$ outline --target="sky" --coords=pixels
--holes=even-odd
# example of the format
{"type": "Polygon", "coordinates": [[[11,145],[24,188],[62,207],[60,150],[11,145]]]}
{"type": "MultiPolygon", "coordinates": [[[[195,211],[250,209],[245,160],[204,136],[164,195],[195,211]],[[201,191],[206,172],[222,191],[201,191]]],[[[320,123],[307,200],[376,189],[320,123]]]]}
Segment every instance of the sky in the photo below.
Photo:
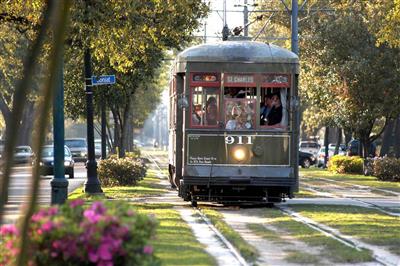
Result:
{"type": "MultiPolygon", "coordinates": [[[[221,33],[223,26],[223,0],[205,0],[206,3],[210,2],[211,11],[207,19],[205,20],[206,24],[206,28],[207,42],[216,42],[221,40],[221,33]]],[[[238,26],[243,26],[243,8],[244,0],[226,0],[226,8],[228,12],[226,14],[227,22],[229,28],[232,29],[238,26]],[[230,11],[237,11],[235,12],[229,12],[230,11]]],[[[247,0],[248,6],[249,4],[248,10],[250,11],[254,9],[251,5],[257,2],[256,0],[247,0]]],[[[199,32],[195,36],[204,36],[204,27],[202,27],[199,32]]]]}

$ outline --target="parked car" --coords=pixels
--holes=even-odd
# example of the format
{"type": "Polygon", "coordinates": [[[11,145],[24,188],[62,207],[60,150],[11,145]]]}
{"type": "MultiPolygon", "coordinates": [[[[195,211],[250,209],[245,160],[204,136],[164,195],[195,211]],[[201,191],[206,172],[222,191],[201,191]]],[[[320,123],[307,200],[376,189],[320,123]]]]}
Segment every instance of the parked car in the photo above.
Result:
{"type": "MultiPolygon", "coordinates": [[[[317,155],[317,167],[321,167],[324,165],[325,151],[325,146],[321,147],[317,155]]],[[[328,154],[327,163],[329,160],[329,158],[333,156],[335,151],[335,144],[329,144],[328,147],[328,154]]],[[[341,144],[339,150],[338,154],[341,155],[346,155],[346,146],[343,144],[341,144]]]]}
{"type": "Polygon", "coordinates": [[[74,161],[79,162],[85,162],[87,159],[87,152],[88,148],[87,146],[87,142],[85,138],[67,138],[69,139],[65,139],[65,144],[70,150],[74,161]]]}
{"type": "MultiPolygon", "coordinates": [[[[40,159],[40,173],[45,176],[48,175],[54,175],[54,146],[52,145],[47,145],[43,147],[42,151],[42,155],[40,159]]],[[[74,178],[74,162],[70,149],[66,146],[64,146],[64,161],[65,175],[68,175],[70,179],[74,178]]]]}
{"type": "MultiPolygon", "coordinates": [[[[360,141],[356,139],[352,139],[348,144],[347,153],[348,156],[355,156],[359,155],[359,149],[360,141]]],[[[373,141],[370,146],[368,150],[368,157],[372,157],[372,158],[376,156],[376,145],[373,141]]]]}
{"type": "MultiPolygon", "coordinates": [[[[102,153],[101,148],[101,139],[95,139],[94,144],[95,142],[95,157],[97,158],[101,158],[102,153]]],[[[109,149],[107,144],[106,147],[106,156],[109,152],[109,149]]]]}
{"type": "Polygon", "coordinates": [[[31,163],[33,161],[34,155],[34,154],[30,146],[17,146],[14,150],[14,162],[17,164],[27,163],[31,163]]]}
{"type": "Polygon", "coordinates": [[[299,165],[303,168],[308,168],[312,165],[314,165],[316,161],[316,158],[313,153],[306,152],[300,151],[299,152],[299,165]]]}
{"type": "Polygon", "coordinates": [[[305,152],[311,153],[315,155],[313,156],[316,156],[319,150],[321,145],[319,144],[315,141],[300,141],[299,148],[300,151],[305,152]]]}

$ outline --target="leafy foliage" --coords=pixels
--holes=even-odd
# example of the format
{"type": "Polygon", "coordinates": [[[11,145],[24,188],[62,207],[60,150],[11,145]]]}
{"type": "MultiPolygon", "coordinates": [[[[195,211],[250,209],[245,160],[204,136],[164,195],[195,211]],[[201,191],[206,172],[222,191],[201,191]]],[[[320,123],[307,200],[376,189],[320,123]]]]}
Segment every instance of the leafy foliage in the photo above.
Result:
{"type": "Polygon", "coordinates": [[[359,156],[353,156],[335,155],[330,158],[330,159],[328,163],[328,170],[332,172],[339,173],[344,174],[342,173],[347,173],[362,174],[363,170],[363,158],[357,157],[359,156]]]}
{"type": "Polygon", "coordinates": [[[139,180],[142,180],[146,173],[146,168],[142,161],[128,156],[124,158],[117,158],[113,156],[108,159],[101,160],[98,166],[98,175],[100,182],[102,186],[119,186],[136,185],[139,180]]]}
{"type": "Polygon", "coordinates": [[[400,182],[400,159],[391,157],[383,157],[381,158],[376,158],[373,163],[373,175],[377,177],[379,180],[386,181],[393,181],[400,182]]]}
{"type": "MultiPolygon", "coordinates": [[[[152,217],[134,212],[128,204],[121,202],[94,202],[86,206],[81,198],[58,207],[42,208],[32,216],[29,228],[30,240],[30,247],[29,265],[159,265],[158,261],[153,254],[153,247],[147,244],[154,235],[157,223],[152,217]]],[[[0,264],[11,265],[18,253],[17,243],[19,238],[19,233],[14,225],[5,225],[0,228],[1,242],[0,264]]]]}

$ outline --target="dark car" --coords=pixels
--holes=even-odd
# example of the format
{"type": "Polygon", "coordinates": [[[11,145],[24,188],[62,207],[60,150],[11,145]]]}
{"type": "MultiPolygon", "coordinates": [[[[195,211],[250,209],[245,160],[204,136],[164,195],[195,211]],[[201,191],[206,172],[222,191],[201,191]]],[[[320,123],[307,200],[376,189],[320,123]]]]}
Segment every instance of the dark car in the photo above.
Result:
{"type": "Polygon", "coordinates": [[[85,138],[68,138],[70,139],[65,139],[65,144],[70,150],[72,154],[73,159],[78,162],[85,162],[87,159],[87,152],[88,148],[87,146],[87,142],[85,138]]]}
{"type": "Polygon", "coordinates": [[[299,151],[299,165],[303,168],[308,168],[316,163],[316,159],[314,155],[314,154],[307,152],[299,151]]]}
{"type": "MultiPolygon", "coordinates": [[[[361,155],[363,151],[359,151],[359,149],[360,141],[357,139],[352,139],[348,144],[347,151],[347,155],[350,156],[356,156],[361,155]],[[359,153],[361,152],[361,154],[359,153]]],[[[376,156],[376,144],[373,142],[372,141],[368,150],[368,157],[372,157],[372,158],[376,156]]]]}
{"type": "Polygon", "coordinates": [[[17,146],[14,150],[14,161],[16,164],[31,163],[33,160],[34,154],[30,146],[17,146]]]}
{"type": "MultiPolygon", "coordinates": [[[[44,145],[42,152],[42,156],[40,160],[40,173],[45,176],[48,175],[54,175],[54,146],[52,145],[46,145],[45,147],[44,145]]],[[[65,175],[69,175],[69,178],[74,178],[74,161],[72,157],[72,155],[68,147],[64,145],[64,161],[65,175]]]]}

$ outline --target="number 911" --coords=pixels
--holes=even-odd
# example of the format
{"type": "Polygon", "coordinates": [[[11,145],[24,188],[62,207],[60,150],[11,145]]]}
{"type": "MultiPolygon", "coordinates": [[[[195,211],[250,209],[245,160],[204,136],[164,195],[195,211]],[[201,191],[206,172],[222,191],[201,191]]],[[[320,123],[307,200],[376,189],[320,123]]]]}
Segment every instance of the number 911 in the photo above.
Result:
{"type": "Polygon", "coordinates": [[[252,144],[252,136],[228,136],[226,137],[225,138],[225,143],[229,145],[234,144],[252,144]]]}

